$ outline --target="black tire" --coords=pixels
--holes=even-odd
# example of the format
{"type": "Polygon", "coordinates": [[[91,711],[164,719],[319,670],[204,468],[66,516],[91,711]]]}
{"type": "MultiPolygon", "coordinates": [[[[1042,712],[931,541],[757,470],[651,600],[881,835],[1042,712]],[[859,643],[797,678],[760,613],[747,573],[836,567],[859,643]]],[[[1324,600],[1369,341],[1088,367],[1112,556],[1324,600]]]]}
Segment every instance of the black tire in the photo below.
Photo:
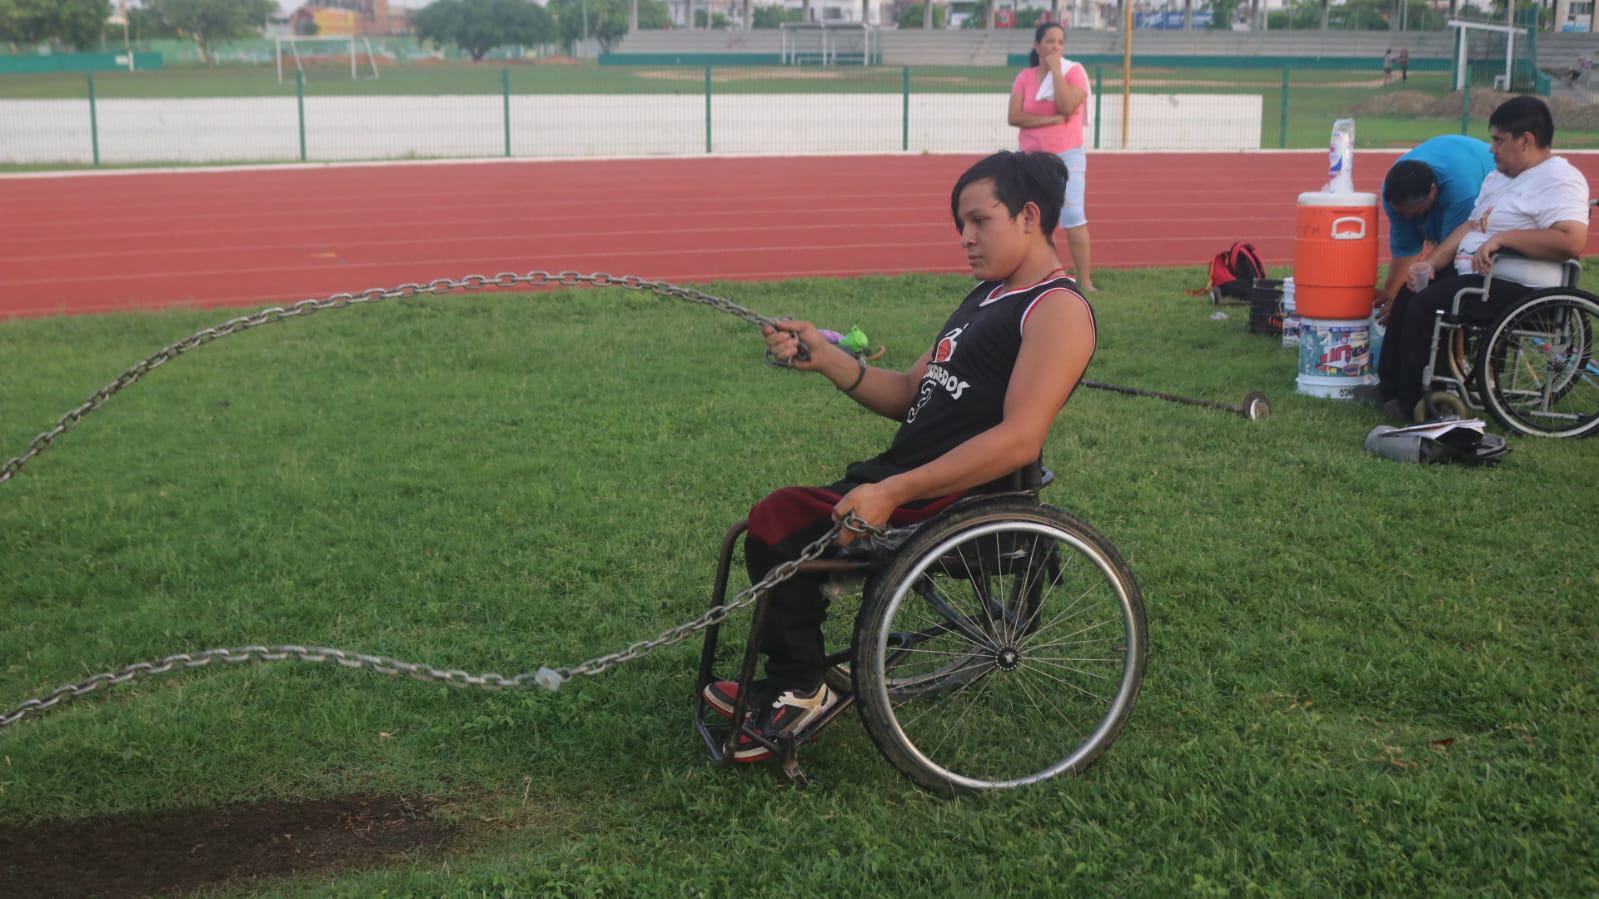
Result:
{"type": "Polygon", "coordinates": [[[1473,418],[1470,408],[1465,401],[1455,394],[1447,391],[1440,390],[1428,394],[1423,401],[1425,405],[1427,420],[1438,418],[1451,414],[1461,419],[1473,418]]]}
{"type": "Polygon", "coordinates": [[[1498,316],[1488,329],[1478,366],[1484,402],[1492,417],[1510,432],[1542,437],[1584,437],[1599,430],[1599,367],[1595,361],[1595,335],[1599,333],[1599,302],[1587,294],[1558,288],[1537,292],[1498,316]]]}
{"type": "Polygon", "coordinates": [[[950,511],[907,541],[875,579],[856,621],[854,680],[857,703],[866,730],[889,762],[920,786],[944,794],[1015,788],[1086,768],[1110,746],[1126,722],[1139,692],[1147,656],[1147,627],[1141,596],[1133,577],[1110,542],[1067,513],[1026,498],[1005,497],[950,511]]]}

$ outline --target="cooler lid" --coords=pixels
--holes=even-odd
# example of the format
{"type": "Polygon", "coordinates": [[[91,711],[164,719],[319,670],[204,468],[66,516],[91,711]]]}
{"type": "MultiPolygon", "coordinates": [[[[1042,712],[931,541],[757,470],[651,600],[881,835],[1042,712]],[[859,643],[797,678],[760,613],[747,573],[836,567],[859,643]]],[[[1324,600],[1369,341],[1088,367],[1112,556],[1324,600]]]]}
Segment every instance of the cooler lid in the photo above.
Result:
{"type": "Polygon", "coordinates": [[[1298,204],[1302,206],[1352,207],[1376,206],[1377,202],[1377,194],[1367,192],[1360,192],[1336,194],[1318,192],[1302,192],[1298,197],[1298,204]]]}

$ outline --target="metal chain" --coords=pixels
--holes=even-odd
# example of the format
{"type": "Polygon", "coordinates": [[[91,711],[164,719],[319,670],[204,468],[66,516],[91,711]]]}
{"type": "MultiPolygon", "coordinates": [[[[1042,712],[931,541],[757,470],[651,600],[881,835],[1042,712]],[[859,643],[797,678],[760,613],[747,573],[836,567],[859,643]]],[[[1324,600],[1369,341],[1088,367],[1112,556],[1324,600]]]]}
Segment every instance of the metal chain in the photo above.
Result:
{"type": "Polygon", "coordinates": [[[336,664],[344,668],[363,669],[391,675],[406,675],[419,680],[443,682],[449,686],[528,690],[537,685],[553,692],[573,676],[595,676],[615,666],[641,658],[657,649],[674,644],[725,620],[731,613],[756,602],[767,590],[792,577],[803,563],[816,559],[846,529],[878,540],[893,539],[893,531],[870,526],[852,512],[803,549],[796,559],[776,565],[766,576],[724,604],[713,607],[697,618],[662,632],[653,639],[636,642],[620,651],[596,657],[569,667],[540,669],[508,678],[497,673],[472,674],[458,669],[440,669],[429,665],[333,648],[286,645],[213,649],[194,654],[180,653],[152,662],[135,663],[115,672],[101,673],[78,683],[61,686],[47,695],[24,702],[0,716],[0,731],[30,715],[39,715],[60,704],[106,687],[175,671],[204,667],[216,662],[228,663],[291,661],[336,664]]]}
{"type": "Polygon", "coordinates": [[[0,485],[12,479],[29,461],[52,445],[57,438],[76,426],[84,416],[104,405],[110,397],[140,380],[152,370],[185,353],[217,339],[290,318],[301,317],[325,310],[372,304],[396,298],[442,294],[453,291],[524,286],[535,289],[548,287],[607,286],[646,291],[704,305],[759,326],[776,324],[774,320],[724,298],[661,281],[650,281],[634,275],[614,276],[607,273],[549,272],[536,270],[524,274],[502,273],[492,277],[471,274],[459,280],[437,279],[426,284],[408,283],[392,288],[373,288],[357,293],[339,293],[320,300],[306,299],[287,307],[272,307],[202,330],[165,347],[131,367],[60,418],[53,428],[36,436],[23,453],[0,466],[0,485]]]}
{"type": "MultiPolygon", "coordinates": [[[[724,604],[713,607],[698,618],[664,631],[653,639],[634,643],[620,651],[590,659],[570,667],[540,669],[508,678],[496,673],[477,674],[333,648],[286,645],[213,649],[194,654],[180,653],[152,662],[141,662],[56,689],[44,697],[29,700],[0,715],[0,730],[83,695],[133,680],[221,663],[292,661],[326,663],[466,687],[527,690],[536,685],[553,691],[575,675],[593,676],[677,642],[725,620],[731,613],[756,602],[766,590],[792,577],[802,563],[814,560],[846,529],[875,539],[892,539],[889,531],[870,526],[852,512],[801,551],[797,559],[775,566],[766,576],[724,604]]],[[[329,309],[371,304],[390,299],[491,287],[612,286],[653,292],[705,305],[756,325],[775,325],[775,320],[720,297],[660,281],[598,273],[532,271],[525,274],[503,273],[490,278],[474,274],[459,280],[438,279],[425,285],[410,283],[391,289],[373,288],[358,294],[340,293],[321,300],[305,300],[288,307],[272,307],[193,334],[162,349],[127,370],[59,420],[54,428],[37,436],[22,455],[0,466],[0,484],[12,478],[24,465],[114,395],[172,359],[208,342],[268,324],[329,309]]]]}

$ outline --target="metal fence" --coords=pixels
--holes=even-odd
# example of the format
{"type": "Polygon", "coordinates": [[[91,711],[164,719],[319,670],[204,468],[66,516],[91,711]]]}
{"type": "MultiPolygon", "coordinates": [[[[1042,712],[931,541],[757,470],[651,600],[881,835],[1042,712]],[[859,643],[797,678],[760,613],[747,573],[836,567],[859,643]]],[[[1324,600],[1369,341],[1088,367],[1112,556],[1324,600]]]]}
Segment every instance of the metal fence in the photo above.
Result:
{"type": "MultiPolygon", "coordinates": [[[[73,76],[72,82],[38,82],[41,96],[4,98],[8,84],[0,80],[0,165],[128,165],[126,164],[545,156],[545,158],[710,154],[803,153],[984,152],[1015,145],[1016,131],[1005,123],[1012,69],[864,67],[857,69],[658,67],[637,70],[587,67],[559,78],[530,68],[444,70],[433,80],[355,81],[317,70],[313,82],[298,74],[281,87],[262,73],[252,81],[195,81],[167,90],[135,76],[73,76]]],[[[1130,149],[1232,150],[1324,146],[1329,123],[1338,116],[1363,114],[1359,105],[1383,94],[1369,73],[1282,70],[1135,71],[1130,97],[1126,147],[1130,149]]],[[[1370,113],[1393,121],[1394,141],[1418,140],[1455,127],[1458,112],[1471,110],[1471,94],[1449,95],[1442,72],[1411,76],[1433,109],[1370,113]]],[[[1123,97],[1119,68],[1095,67],[1087,146],[1102,150],[1122,149],[1123,97]]],[[[1473,127],[1471,114],[1458,114],[1462,133],[1473,127]]]]}

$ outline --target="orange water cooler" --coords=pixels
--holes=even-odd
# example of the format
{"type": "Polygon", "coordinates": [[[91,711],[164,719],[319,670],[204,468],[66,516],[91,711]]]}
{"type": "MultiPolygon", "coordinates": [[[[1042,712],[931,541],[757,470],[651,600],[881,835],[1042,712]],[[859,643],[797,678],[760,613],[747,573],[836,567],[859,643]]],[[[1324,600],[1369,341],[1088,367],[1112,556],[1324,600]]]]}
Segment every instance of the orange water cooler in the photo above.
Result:
{"type": "Polygon", "coordinates": [[[1369,318],[1377,276],[1377,196],[1372,193],[1334,194],[1311,192],[1299,194],[1293,268],[1298,314],[1303,318],[1341,320],[1369,318]]]}
{"type": "Polygon", "coordinates": [[[1371,193],[1311,193],[1299,195],[1293,273],[1296,311],[1301,320],[1298,393],[1329,398],[1350,399],[1356,386],[1373,382],[1370,361],[1370,325],[1374,290],[1377,278],[1377,196],[1371,193]]]}

